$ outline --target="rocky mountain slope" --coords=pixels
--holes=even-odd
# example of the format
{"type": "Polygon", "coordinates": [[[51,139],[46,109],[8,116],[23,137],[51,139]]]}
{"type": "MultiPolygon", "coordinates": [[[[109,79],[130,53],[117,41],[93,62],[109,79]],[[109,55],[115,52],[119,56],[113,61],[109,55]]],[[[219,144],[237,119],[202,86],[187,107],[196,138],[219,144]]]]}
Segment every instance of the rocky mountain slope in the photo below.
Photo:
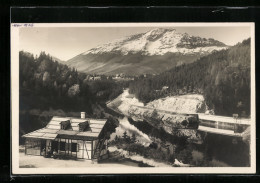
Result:
{"type": "Polygon", "coordinates": [[[111,74],[123,73],[129,75],[137,75],[146,73],[151,74],[156,74],[172,68],[172,67],[186,63],[190,63],[202,56],[210,54],[215,50],[219,50],[226,49],[228,46],[223,43],[213,39],[208,39],[199,37],[191,36],[186,33],[179,33],[174,29],[157,28],[149,31],[145,33],[137,34],[119,39],[113,41],[89,50],[80,54],[77,56],[67,61],[66,64],[71,67],[74,67],[78,70],[86,73],[111,74]]]}

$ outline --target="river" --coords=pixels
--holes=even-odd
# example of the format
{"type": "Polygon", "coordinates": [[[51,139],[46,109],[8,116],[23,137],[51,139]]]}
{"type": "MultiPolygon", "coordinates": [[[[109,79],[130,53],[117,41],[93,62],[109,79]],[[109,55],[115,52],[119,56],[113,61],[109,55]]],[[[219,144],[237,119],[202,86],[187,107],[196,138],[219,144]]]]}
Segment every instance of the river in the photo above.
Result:
{"type": "MultiPolygon", "coordinates": [[[[181,151],[179,157],[183,156],[187,156],[188,162],[185,162],[193,166],[202,167],[206,166],[219,167],[243,167],[250,166],[249,162],[249,148],[247,144],[237,137],[233,137],[222,135],[203,132],[198,132],[198,134],[200,143],[196,142],[191,142],[186,145],[184,150],[181,151]]],[[[125,130],[130,137],[134,133],[137,139],[137,143],[140,143],[144,146],[149,146],[153,142],[159,144],[162,140],[165,145],[165,139],[163,139],[167,134],[171,139],[171,135],[161,132],[157,133],[157,129],[156,129],[144,121],[134,121],[126,117],[119,119],[120,122],[117,128],[116,127],[116,132],[111,135],[111,140],[113,140],[116,135],[122,137],[125,130]],[[155,138],[155,132],[157,134],[155,138]]],[[[171,145],[176,147],[176,144],[173,140],[172,142],[166,141],[167,145],[171,145]]],[[[172,152],[168,151],[171,153],[175,153],[174,151],[172,152]]],[[[176,158],[177,161],[181,161],[179,160],[176,158]]]]}

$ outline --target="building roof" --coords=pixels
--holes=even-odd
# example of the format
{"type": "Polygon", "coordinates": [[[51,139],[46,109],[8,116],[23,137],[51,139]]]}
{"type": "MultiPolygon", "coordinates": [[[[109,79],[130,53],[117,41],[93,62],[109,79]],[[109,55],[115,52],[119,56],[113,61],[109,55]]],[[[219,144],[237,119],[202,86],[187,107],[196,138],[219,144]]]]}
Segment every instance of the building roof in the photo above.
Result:
{"type": "Polygon", "coordinates": [[[77,140],[93,140],[98,138],[103,128],[107,121],[107,119],[94,119],[88,118],[80,119],[82,118],[62,117],[54,116],[45,128],[40,129],[29,133],[22,136],[30,139],[31,138],[48,139],[52,140],[56,138],[71,138],[77,140]],[[79,131],[79,124],[82,123],[86,122],[87,120],[89,124],[89,129],[86,131],[79,131]],[[68,121],[69,119],[70,123],[70,128],[65,130],[61,129],[60,128],[60,123],[64,121],[68,121]]]}

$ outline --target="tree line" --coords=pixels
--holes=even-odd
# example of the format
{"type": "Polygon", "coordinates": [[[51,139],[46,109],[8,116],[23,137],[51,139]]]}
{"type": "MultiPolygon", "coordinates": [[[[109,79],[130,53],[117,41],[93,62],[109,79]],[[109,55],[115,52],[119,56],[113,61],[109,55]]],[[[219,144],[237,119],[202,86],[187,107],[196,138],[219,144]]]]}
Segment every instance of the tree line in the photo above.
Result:
{"type": "Polygon", "coordinates": [[[57,62],[48,54],[42,51],[38,57],[23,51],[19,51],[19,70],[20,78],[19,82],[20,88],[20,110],[40,109],[45,110],[50,108],[57,109],[61,109],[65,111],[85,111],[92,114],[92,104],[99,102],[104,102],[112,99],[122,93],[123,89],[124,83],[114,81],[110,78],[105,77],[101,77],[101,80],[95,81],[90,81],[88,75],[84,73],[79,73],[75,68],[70,68],[66,65],[57,62]]]}
{"type": "Polygon", "coordinates": [[[137,98],[146,103],[159,98],[173,95],[177,95],[191,93],[203,94],[207,105],[214,110],[216,115],[232,115],[233,113],[237,113],[241,116],[250,116],[250,54],[250,38],[240,43],[236,44],[228,49],[219,51],[215,51],[211,54],[200,58],[195,62],[190,64],[185,64],[175,67],[168,71],[156,76],[136,80],[129,85],[130,93],[134,94],[137,98]]]}

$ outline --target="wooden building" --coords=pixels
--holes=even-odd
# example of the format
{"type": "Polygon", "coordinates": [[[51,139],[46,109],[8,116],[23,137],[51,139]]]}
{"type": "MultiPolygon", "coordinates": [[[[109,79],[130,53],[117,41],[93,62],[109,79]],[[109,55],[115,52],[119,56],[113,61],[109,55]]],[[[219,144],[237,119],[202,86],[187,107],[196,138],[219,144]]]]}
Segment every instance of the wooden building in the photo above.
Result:
{"type": "Polygon", "coordinates": [[[85,113],[81,113],[81,118],[65,117],[60,117],[54,116],[48,124],[43,128],[24,135],[22,137],[26,138],[25,143],[25,154],[30,155],[40,155],[44,156],[48,155],[52,157],[55,152],[55,156],[62,158],[77,159],[86,159],[97,160],[106,158],[108,156],[107,145],[107,133],[106,129],[107,119],[93,119],[85,118],[85,113]]]}

